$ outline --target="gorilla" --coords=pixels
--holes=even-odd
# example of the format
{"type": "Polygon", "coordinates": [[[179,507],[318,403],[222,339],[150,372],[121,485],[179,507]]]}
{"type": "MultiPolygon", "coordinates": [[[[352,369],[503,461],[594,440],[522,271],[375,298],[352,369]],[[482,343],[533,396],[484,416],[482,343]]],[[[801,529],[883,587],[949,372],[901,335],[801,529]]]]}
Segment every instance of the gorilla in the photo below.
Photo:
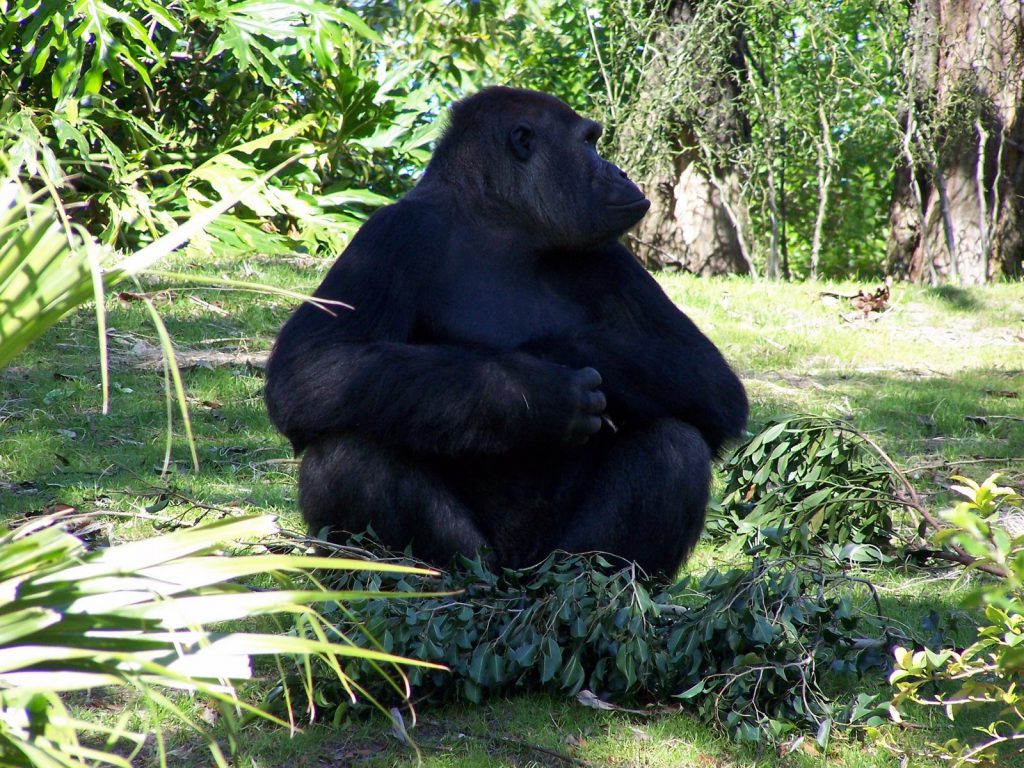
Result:
{"type": "Polygon", "coordinates": [[[651,204],[624,172],[600,156],[595,146],[603,128],[546,93],[492,86],[454,104],[444,133],[419,183],[402,199],[373,213],[328,272],[314,297],[345,303],[327,310],[304,302],[283,326],[268,362],[265,395],[270,418],[302,457],[298,503],[312,535],[328,528],[334,538],[372,528],[385,545],[443,567],[454,555],[482,555],[494,566],[524,567],[559,549],[572,553],[603,551],[634,562],[650,574],[674,575],[703,530],[712,457],[745,429],[748,402],[742,385],[717,349],[675,305],[618,239],[642,218],[651,204]]]}

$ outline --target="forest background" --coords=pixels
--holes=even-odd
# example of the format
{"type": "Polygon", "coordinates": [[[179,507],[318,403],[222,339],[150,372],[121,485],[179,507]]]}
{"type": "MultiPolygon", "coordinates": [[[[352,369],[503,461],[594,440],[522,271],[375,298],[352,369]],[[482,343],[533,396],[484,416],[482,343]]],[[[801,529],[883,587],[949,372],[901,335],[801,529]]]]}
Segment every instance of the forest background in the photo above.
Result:
{"type": "Polygon", "coordinates": [[[139,2],[63,4],[5,0],[0,48],[0,124],[10,173],[57,187],[69,217],[105,244],[129,250],[147,244],[185,217],[289,158],[300,158],[207,231],[210,248],[289,253],[296,248],[337,250],[369,211],[410,188],[441,126],[443,110],[452,100],[486,84],[505,83],[551,92],[607,126],[601,149],[641,182],[655,206],[629,241],[645,264],[701,274],[745,273],[772,278],[908,277],[918,281],[975,284],[1020,273],[1024,259],[1024,127],[1021,7],[1013,0],[949,2],[904,0],[665,2],[358,2],[139,2]]]}

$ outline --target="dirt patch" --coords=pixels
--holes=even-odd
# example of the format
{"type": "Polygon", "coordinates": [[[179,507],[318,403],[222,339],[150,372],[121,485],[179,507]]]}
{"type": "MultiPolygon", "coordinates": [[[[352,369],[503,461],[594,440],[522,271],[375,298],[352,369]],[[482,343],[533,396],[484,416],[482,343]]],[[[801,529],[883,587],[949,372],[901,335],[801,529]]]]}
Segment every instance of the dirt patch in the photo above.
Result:
{"type": "MultiPolygon", "coordinates": [[[[190,349],[175,348],[174,355],[179,369],[185,370],[197,368],[242,367],[261,371],[265,370],[269,353],[265,351],[256,351],[235,347],[227,347],[215,349],[190,349]]],[[[162,349],[143,340],[137,340],[129,347],[111,351],[110,359],[113,366],[129,367],[138,370],[162,370],[164,358],[162,349]]]]}
{"type": "MultiPolygon", "coordinates": [[[[386,753],[395,749],[394,744],[379,738],[371,740],[334,740],[326,741],[322,744],[316,757],[316,765],[337,768],[344,766],[358,766],[381,756],[386,753]]],[[[409,763],[414,764],[414,757],[410,755],[409,763]]]]}

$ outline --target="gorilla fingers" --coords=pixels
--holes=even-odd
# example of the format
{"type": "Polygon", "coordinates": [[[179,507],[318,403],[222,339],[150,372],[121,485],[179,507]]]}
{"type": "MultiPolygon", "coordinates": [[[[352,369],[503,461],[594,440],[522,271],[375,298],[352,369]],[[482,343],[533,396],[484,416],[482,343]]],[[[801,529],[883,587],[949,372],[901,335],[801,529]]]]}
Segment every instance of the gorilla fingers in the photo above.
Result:
{"type": "Polygon", "coordinates": [[[600,388],[602,381],[600,374],[594,369],[589,367],[573,371],[570,381],[570,391],[574,408],[562,443],[569,446],[580,446],[601,429],[602,417],[607,404],[606,399],[600,388]]]}

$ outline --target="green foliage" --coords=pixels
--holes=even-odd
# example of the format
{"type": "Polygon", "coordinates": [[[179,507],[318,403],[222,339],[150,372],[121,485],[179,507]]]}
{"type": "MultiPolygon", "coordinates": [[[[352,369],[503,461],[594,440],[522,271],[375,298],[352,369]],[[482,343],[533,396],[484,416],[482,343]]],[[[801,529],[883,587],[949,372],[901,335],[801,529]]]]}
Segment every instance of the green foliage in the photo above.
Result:
{"type": "Polygon", "coordinates": [[[555,94],[579,111],[605,121],[605,130],[601,142],[604,148],[614,151],[617,145],[616,134],[623,122],[617,108],[634,97],[650,57],[638,44],[646,28],[650,27],[649,16],[662,10],[640,0],[599,0],[582,4],[568,0],[557,0],[545,4],[541,13],[522,15],[517,44],[519,55],[507,64],[513,82],[555,94]]]}
{"type": "Polygon", "coordinates": [[[851,426],[839,420],[812,416],[779,416],[737,448],[724,467],[725,485],[721,500],[709,515],[708,529],[714,537],[729,540],[744,548],[778,554],[825,552],[839,560],[866,563],[884,560],[881,548],[887,548],[892,528],[891,514],[895,501],[896,480],[891,466],[881,458],[877,447],[851,426]]]}
{"type": "Polygon", "coordinates": [[[151,240],[220,197],[235,194],[285,159],[301,159],[266,185],[248,189],[242,205],[216,223],[196,245],[244,251],[282,252],[299,246],[339,248],[371,209],[408,185],[408,167],[420,164],[436,106],[430,102],[446,83],[414,84],[408,71],[380,77],[381,35],[353,12],[319,0],[185,0],[171,4],[137,0],[115,3],[44,3],[37,0],[4,0],[0,5],[0,93],[0,151],[13,173],[58,195],[70,216],[105,243],[133,247],[151,240]]]}
{"type": "Polygon", "coordinates": [[[340,657],[407,663],[391,655],[337,641],[310,604],[357,597],[313,588],[295,577],[312,569],[363,568],[394,571],[394,566],[294,555],[227,555],[221,550],[238,539],[254,540],[279,533],[272,516],[220,520],[153,538],[93,550],[65,527],[89,521],[43,518],[27,523],[0,539],[0,760],[6,766],[76,767],[100,763],[127,766],[123,748],[136,755],[153,727],[162,764],[167,764],[162,732],[144,715],[159,711],[205,737],[218,766],[228,765],[220,747],[204,727],[187,714],[162,689],[193,690],[219,703],[233,740],[237,729],[236,709],[274,720],[239,698],[235,685],[252,676],[251,656],[270,654],[306,658],[316,655],[326,661],[325,668],[344,681],[340,657]],[[71,718],[61,694],[109,686],[136,689],[147,706],[134,714],[127,712],[113,729],[71,718]],[[277,632],[214,630],[213,625],[271,615],[290,615],[307,636],[301,638],[277,632]],[[236,582],[256,576],[273,577],[277,588],[256,591],[236,582]],[[108,740],[103,748],[87,747],[78,740],[82,732],[98,733],[108,740]]]}
{"type": "MultiPolygon", "coordinates": [[[[748,570],[712,571],[653,592],[631,567],[614,566],[600,556],[568,556],[562,553],[524,570],[493,573],[477,561],[464,561],[461,567],[436,579],[350,573],[334,583],[336,589],[409,593],[407,601],[369,600],[353,612],[333,614],[341,630],[354,639],[353,619],[380,641],[380,650],[445,664],[452,672],[412,668],[407,675],[415,696],[479,701],[486,695],[514,690],[537,689],[625,701],[677,698],[691,704],[707,720],[721,723],[729,732],[747,741],[770,740],[796,729],[825,733],[842,714],[822,691],[823,676],[840,671],[863,672],[881,660],[874,643],[857,643],[858,633],[878,634],[879,624],[857,608],[857,590],[846,580],[792,564],[755,561],[748,570]],[[414,594],[435,590],[444,594],[425,596],[414,594]]],[[[344,689],[323,680],[316,687],[319,703],[337,705],[346,699],[344,689]]],[[[376,668],[364,664],[361,670],[348,669],[359,682],[376,668]]]]}
{"type": "Polygon", "coordinates": [[[0,368],[4,367],[12,357],[71,309],[94,296],[93,279],[102,284],[98,257],[86,251],[72,234],[63,232],[58,224],[53,204],[32,200],[26,189],[14,179],[0,179],[0,368]]]}
{"type": "Polygon", "coordinates": [[[446,103],[487,83],[504,82],[547,90],[608,123],[603,146],[635,174],[693,147],[704,170],[737,169],[754,223],[753,251],[763,259],[773,221],[783,226],[792,274],[805,275],[817,241],[820,275],[874,272],[882,260],[892,159],[899,149],[895,107],[905,10],[896,0],[703,3],[684,24],[663,3],[506,0],[361,3],[353,10],[321,0],[185,0],[170,4],[141,0],[60,4],[30,0],[3,0],[0,4],[0,133],[13,171],[58,193],[72,217],[106,244],[137,247],[288,158],[301,158],[216,223],[193,247],[238,252],[340,249],[371,209],[408,190],[440,128],[437,118],[446,103]],[[742,29],[745,61],[736,59],[734,40],[742,29]],[[644,85],[664,82],[663,94],[644,85]]]}
{"type": "Polygon", "coordinates": [[[900,62],[907,26],[907,5],[897,0],[861,0],[839,3],[822,0],[726,0],[713,3],[591,3],[585,11],[576,4],[553,3],[545,10],[545,23],[522,39],[515,66],[518,78],[564,93],[574,105],[596,112],[610,125],[603,143],[624,168],[651,185],[668,181],[678,171],[673,158],[712,177],[736,173],[742,205],[753,221],[748,235],[758,268],[764,269],[772,251],[785,248],[787,276],[875,276],[883,263],[894,160],[901,154],[897,113],[903,84],[900,62]],[[579,58],[579,63],[566,63],[563,57],[579,58]]]}
{"type": "Polygon", "coordinates": [[[811,275],[813,238],[821,195],[826,195],[817,277],[877,276],[884,260],[892,182],[892,167],[901,149],[897,115],[902,84],[900,65],[907,22],[906,4],[895,0],[860,0],[840,3],[804,0],[782,4],[767,0],[744,3],[743,20],[748,24],[751,68],[740,99],[751,126],[752,155],[745,159],[754,187],[752,214],[756,230],[768,231],[775,215],[787,241],[789,272],[798,278],[811,275]],[[764,183],[771,180],[778,201],[773,212],[764,183]]]}
{"type": "Polygon", "coordinates": [[[1005,569],[1004,578],[981,583],[967,599],[965,608],[983,607],[984,617],[974,641],[961,651],[950,648],[911,650],[901,647],[895,649],[895,668],[890,679],[896,690],[892,703],[894,713],[901,720],[911,702],[943,708],[951,720],[965,709],[980,709],[989,723],[976,729],[978,735],[970,744],[954,739],[933,747],[936,753],[958,765],[997,761],[1002,749],[1024,739],[1024,695],[1019,687],[1024,673],[1024,538],[1019,527],[1024,515],[1020,497],[1011,488],[998,486],[996,473],[979,485],[963,477],[954,478],[964,483],[953,488],[966,498],[943,516],[951,526],[934,536],[936,545],[953,542],[981,563],[1005,569]]]}
{"type": "MultiPolygon", "coordinates": [[[[118,259],[112,249],[102,246],[82,227],[72,225],[63,210],[39,193],[32,195],[18,177],[0,178],[0,370],[22,350],[70,311],[91,299],[96,299],[101,348],[101,366],[105,371],[105,327],[102,299],[105,288],[152,268],[153,264],[196,235],[241,198],[247,190],[212,205],[129,257],[118,259]]],[[[293,296],[293,292],[261,286],[251,286],[293,296]]],[[[168,342],[165,348],[168,358],[174,358],[168,342]]]]}

